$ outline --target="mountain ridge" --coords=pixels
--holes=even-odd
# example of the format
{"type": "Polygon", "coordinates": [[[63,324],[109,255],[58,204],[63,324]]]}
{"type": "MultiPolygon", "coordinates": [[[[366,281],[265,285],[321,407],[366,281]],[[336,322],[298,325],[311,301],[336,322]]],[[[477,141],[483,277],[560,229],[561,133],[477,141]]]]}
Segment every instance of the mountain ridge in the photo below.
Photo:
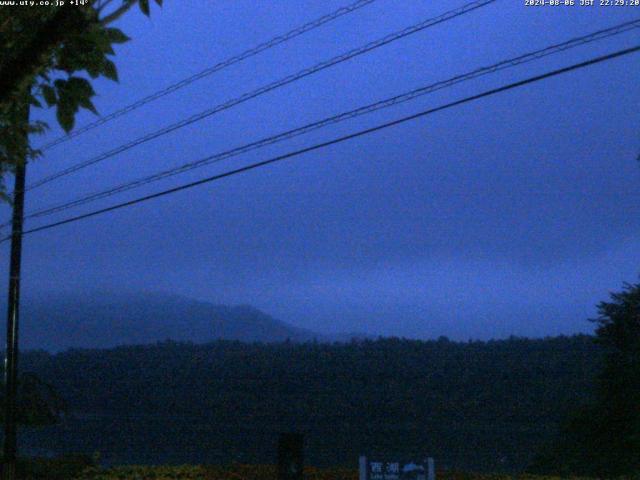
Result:
{"type": "MultiPolygon", "coordinates": [[[[295,326],[278,319],[249,304],[227,305],[195,300],[179,295],[154,292],[104,294],[96,294],[80,297],[67,294],[24,299],[21,306],[20,345],[22,349],[41,349],[54,352],[72,348],[107,348],[125,345],[145,344],[168,340],[204,343],[220,339],[267,343],[287,341],[298,342],[318,341],[322,342],[347,341],[355,337],[361,338],[366,336],[352,333],[330,335],[295,326]]],[[[0,340],[5,340],[4,331],[0,336],[0,340]]]]}

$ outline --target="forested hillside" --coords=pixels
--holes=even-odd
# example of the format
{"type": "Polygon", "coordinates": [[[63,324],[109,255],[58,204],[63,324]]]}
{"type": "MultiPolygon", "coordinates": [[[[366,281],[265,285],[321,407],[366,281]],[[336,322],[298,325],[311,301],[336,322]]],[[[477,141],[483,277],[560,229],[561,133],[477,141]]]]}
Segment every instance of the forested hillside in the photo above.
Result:
{"type": "Polygon", "coordinates": [[[335,344],[308,343],[252,344],[223,341],[201,345],[170,342],[105,350],[72,350],[54,355],[42,352],[25,353],[21,366],[53,384],[65,400],[70,413],[62,425],[27,435],[33,447],[100,452],[107,461],[145,463],[222,462],[234,460],[253,462],[272,462],[277,432],[294,430],[306,432],[308,461],[313,465],[353,464],[360,452],[433,454],[442,466],[482,470],[511,470],[525,467],[541,444],[548,440],[572,406],[589,398],[602,354],[588,335],[535,340],[517,339],[483,342],[455,343],[444,339],[429,342],[393,339],[335,344]]]}

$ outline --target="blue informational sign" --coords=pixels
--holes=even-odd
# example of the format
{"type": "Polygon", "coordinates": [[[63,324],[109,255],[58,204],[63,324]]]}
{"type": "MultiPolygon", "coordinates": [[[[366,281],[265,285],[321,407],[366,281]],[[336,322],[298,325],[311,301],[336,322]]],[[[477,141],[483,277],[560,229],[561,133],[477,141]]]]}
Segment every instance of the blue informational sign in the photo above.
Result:
{"type": "Polygon", "coordinates": [[[364,456],[360,458],[360,480],[435,480],[435,476],[433,459],[429,458],[422,462],[409,462],[389,461],[373,458],[368,458],[364,456]]]}

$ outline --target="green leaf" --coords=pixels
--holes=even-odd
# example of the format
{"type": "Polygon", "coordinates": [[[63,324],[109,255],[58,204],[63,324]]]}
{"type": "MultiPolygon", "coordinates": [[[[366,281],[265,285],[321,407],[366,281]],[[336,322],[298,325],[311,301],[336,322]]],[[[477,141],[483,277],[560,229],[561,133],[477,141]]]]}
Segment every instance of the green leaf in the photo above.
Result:
{"type": "Polygon", "coordinates": [[[69,108],[72,108],[74,113],[77,112],[78,108],[81,106],[97,114],[97,111],[91,101],[91,97],[95,95],[95,93],[89,81],[80,77],[73,77],[68,80],[65,92],[65,102],[67,102],[69,108]]]}
{"type": "Polygon", "coordinates": [[[56,89],[57,89],[59,93],[66,89],[66,87],[67,81],[62,79],[58,79],[54,81],[54,85],[56,89]]]}
{"type": "Polygon", "coordinates": [[[106,29],[93,34],[94,44],[103,54],[114,55],[115,53],[112,47],[112,40],[109,39],[109,36],[106,31],[106,29]]]}
{"type": "Polygon", "coordinates": [[[57,92],[57,111],[56,113],[58,121],[64,130],[68,132],[73,128],[75,120],[75,115],[80,107],[85,108],[97,114],[97,112],[90,99],[95,93],[90,83],[87,79],[79,77],[71,77],[67,80],[58,79],[54,82],[57,92]]]}
{"type": "Polygon", "coordinates": [[[43,98],[44,96],[45,101],[49,107],[53,106],[57,103],[57,99],[55,91],[55,89],[48,85],[43,85],[42,88],[43,98]]]}
{"type": "Polygon", "coordinates": [[[85,68],[87,72],[91,77],[95,79],[96,78],[100,75],[101,71],[101,67],[97,65],[92,63],[93,64],[88,64],[85,68]]]}
{"type": "Polygon", "coordinates": [[[75,113],[74,109],[67,104],[59,104],[57,110],[56,114],[58,121],[61,126],[67,133],[71,131],[74,125],[75,121],[75,113]]]}
{"type": "Polygon", "coordinates": [[[142,13],[146,15],[146,16],[150,16],[150,11],[149,0],[139,0],[140,10],[141,8],[142,13]]]}
{"type": "Polygon", "coordinates": [[[117,82],[119,81],[118,76],[117,70],[115,64],[110,60],[105,60],[104,63],[102,73],[103,71],[104,76],[112,80],[117,82]]]}
{"type": "Polygon", "coordinates": [[[67,82],[67,88],[71,95],[78,98],[89,98],[95,94],[93,88],[88,80],[84,78],[78,77],[71,77],[67,82]]]}
{"type": "Polygon", "coordinates": [[[131,38],[126,35],[119,29],[115,28],[106,28],[105,33],[108,40],[112,43],[120,44],[128,42],[131,38]]]}
{"type": "Polygon", "coordinates": [[[97,115],[98,115],[98,111],[97,110],[93,104],[90,99],[86,98],[79,100],[79,105],[97,115]]]}

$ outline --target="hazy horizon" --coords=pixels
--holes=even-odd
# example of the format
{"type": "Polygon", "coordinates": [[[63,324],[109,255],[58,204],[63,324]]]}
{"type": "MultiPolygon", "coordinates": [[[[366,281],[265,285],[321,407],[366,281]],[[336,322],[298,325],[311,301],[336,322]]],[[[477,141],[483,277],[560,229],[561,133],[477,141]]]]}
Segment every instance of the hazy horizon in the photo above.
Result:
{"type": "MultiPolygon", "coordinates": [[[[282,318],[265,308],[246,302],[231,304],[209,299],[199,299],[175,293],[159,291],[116,291],[94,290],[80,295],[74,292],[58,292],[35,296],[27,296],[22,299],[22,323],[27,337],[33,337],[33,328],[38,328],[38,321],[42,321],[42,315],[49,311],[58,318],[61,314],[60,307],[71,308],[71,318],[66,315],[61,324],[71,321],[74,326],[79,320],[93,328],[102,328],[109,329],[109,325],[97,326],[96,319],[104,319],[105,307],[117,306],[118,329],[130,322],[134,324],[141,322],[144,328],[133,342],[122,341],[119,345],[153,343],[165,338],[144,337],[144,331],[150,327],[160,331],[164,328],[190,323],[189,309],[195,305],[205,307],[239,309],[254,309],[259,313],[295,328],[299,328],[330,340],[350,334],[374,337],[395,337],[422,340],[435,340],[443,336],[454,342],[501,340],[516,337],[533,339],[580,334],[592,334],[594,326],[585,317],[583,328],[572,331],[553,331],[530,334],[507,330],[495,335],[450,334],[450,329],[443,328],[409,334],[391,329],[384,331],[345,330],[326,328],[331,323],[322,318],[311,319],[282,318]],[[169,308],[172,314],[166,318],[156,319],[153,313],[159,308],[164,309],[169,308]],[[318,324],[320,328],[311,328],[307,326],[312,323],[318,324]],[[134,310],[126,311],[127,306],[132,306],[134,310]],[[94,308],[97,315],[90,314],[94,308]]],[[[451,318],[443,318],[443,312],[414,309],[408,309],[406,318],[424,314],[424,323],[447,325],[454,323],[451,318]]],[[[202,342],[211,341],[213,336],[217,334],[215,324],[217,313],[214,309],[211,319],[210,337],[203,337],[202,342]]],[[[57,338],[58,334],[52,332],[49,324],[47,324],[48,333],[39,332],[38,338],[46,338],[52,335],[57,338]]],[[[203,318],[197,317],[196,322],[201,330],[208,331],[202,323],[203,318]]],[[[7,303],[3,300],[0,304],[4,313],[7,303]]],[[[237,319],[232,315],[227,319],[232,323],[237,319]]],[[[383,311],[378,314],[384,318],[389,312],[383,311]]],[[[398,312],[398,305],[393,305],[393,311],[398,312]]],[[[376,314],[372,306],[371,315],[375,318],[376,314]]],[[[91,347],[91,345],[73,345],[79,347],[91,347]]],[[[180,342],[181,338],[167,338],[180,342]]],[[[65,339],[58,339],[63,344],[65,339]]],[[[54,326],[57,320],[53,318],[54,326]]],[[[488,322],[492,319],[483,319],[488,322]]]]}

